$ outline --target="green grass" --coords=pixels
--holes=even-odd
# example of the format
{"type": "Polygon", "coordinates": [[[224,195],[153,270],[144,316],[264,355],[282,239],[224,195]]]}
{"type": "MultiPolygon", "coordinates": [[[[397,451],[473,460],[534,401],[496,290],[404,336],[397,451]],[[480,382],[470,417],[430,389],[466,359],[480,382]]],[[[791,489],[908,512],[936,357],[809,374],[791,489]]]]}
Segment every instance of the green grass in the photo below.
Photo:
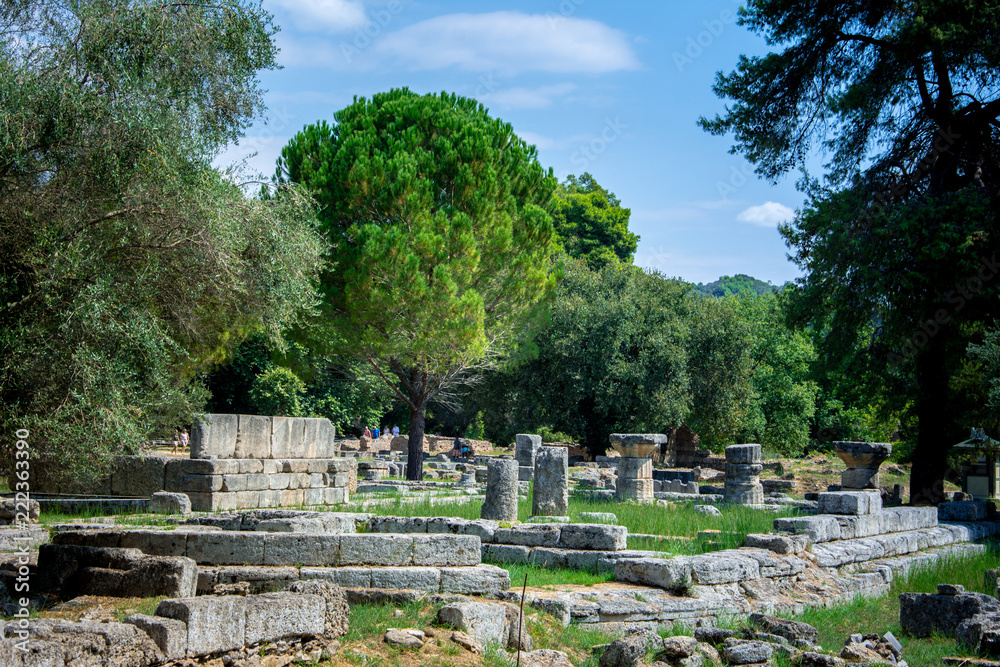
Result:
{"type": "Polygon", "coordinates": [[[348,633],[339,639],[343,642],[362,641],[372,635],[380,635],[390,628],[424,627],[432,625],[436,618],[437,612],[441,605],[429,605],[424,601],[419,600],[399,605],[387,604],[359,604],[350,606],[349,628],[348,633]],[[402,613],[397,615],[397,610],[402,613]]]}
{"type": "Polygon", "coordinates": [[[534,565],[496,562],[492,564],[505,569],[510,573],[511,589],[519,592],[522,588],[527,574],[527,586],[532,587],[537,587],[567,585],[579,585],[588,586],[615,580],[613,571],[598,573],[566,568],[545,568],[534,565]]]}

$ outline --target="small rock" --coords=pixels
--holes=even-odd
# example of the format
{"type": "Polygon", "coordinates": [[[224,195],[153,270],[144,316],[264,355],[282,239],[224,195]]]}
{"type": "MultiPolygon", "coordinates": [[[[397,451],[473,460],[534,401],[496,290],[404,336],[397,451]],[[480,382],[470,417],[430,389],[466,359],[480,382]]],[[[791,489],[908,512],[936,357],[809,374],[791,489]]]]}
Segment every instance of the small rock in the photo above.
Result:
{"type": "Polygon", "coordinates": [[[840,657],[851,663],[859,663],[876,664],[884,662],[883,656],[859,643],[849,643],[840,651],[840,657]]]}
{"type": "Polygon", "coordinates": [[[731,629],[712,627],[695,628],[694,635],[695,639],[700,642],[706,642],[710,644],[717,645],[723,644],[726,639],[736,636],[737,632],[731,629]]]}
{"type": "Polygon", "coordinates": [[[845,667],[846,663],[843,659],[838,657],[814,652],[804,652],[801,656],[799,665],[802,667],[845,667]]]}
{"type": "Polygon", "coordinates": [[[950,596],[959,595],[965,592],[965,586],[949,584],[938,584],[937,589],[938,594],[943,595],[948,595],[950,596]]]}
{"type": "Polygon", "coordinates": [[[386,631],[383,641],[391,645],[406,648],[414,648],[418,649],[424,645],[420,639],[409,632],[402,630],[390,629],[386,631]]]}
{"type": "Polygon", "coordinates": [[[694,655],[697,651],[699,643],[695,638],[684,636],[674,636],[662,639],[662,650],[656,655],[656,659],[669,663],[694,655]]]}
{"type": "Polygon", "coordinates": [[[241,581],[230,584],[217,584],[212,588],[213,595],[229,595],[246,596],[250,595],[250,583],[241,581]]]}
{"type": "Polygon", "coordinates": [[[899,641],[891,632],[887,632],[882,638],[882,640],[889,644],[892,648],[893,652],[897,658],[901,655],[902,649],[902,645],[899,641]]]}
{"type": "Polygon", "coordinates": [[[862,643],[863,639],[863,635],[859,633],[855,633],[850,636],[848,640],[845,644],[851,643],[858,644],[862,643]]]}
{"type": "Polygon", "coordinates": [[[758,632],[753,634],[753,639],[766,642],[771,644],[782,645],[790,645],[789,640],[781,636],[773,634],[761,632],[758,632]]]}
{"type": "Polygon", "coordinates": [[[482,647],[478,642],[466,633],[459,631],[454,631],[449,639],[474,654],[482,654],[482,647]]]}
{"type": "Polygon", "coordinates": [[[731,638],[726,641],[721,653],[724,659],[731,665],[748,665],[768,662],[773,654],[773,647],[766,642],[731,638]]]}
{"type": "Polygon", "coordinates": [[[635,634],[612,641],[599,659],[599,667],[636,667],[644,655],[647,647],[647,639],[645,635],[635,634]]]}
{"type": "Polygon", "coordinates": [[[528,652],[522,652],[520,655],[520,663],[522,667],[573,667],[573,663],[571,662],[566,654],[560,651],[548,649],[541,649],[528,652]]]}
{"type": "Polygon", "coordinates": [[[709,516],[721,516],[722,514],[720,510],[716,507],[711,505],[697,505],[694,507],[694,511],[709,516]]]}

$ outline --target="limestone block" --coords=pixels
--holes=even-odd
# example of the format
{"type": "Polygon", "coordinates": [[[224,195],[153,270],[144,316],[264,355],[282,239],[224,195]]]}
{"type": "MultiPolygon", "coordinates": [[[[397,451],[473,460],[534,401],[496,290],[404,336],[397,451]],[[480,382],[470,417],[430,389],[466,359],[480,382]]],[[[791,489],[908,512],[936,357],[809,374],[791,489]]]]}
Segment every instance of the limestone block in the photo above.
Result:
{"type": "Polygon", "coordinates": [[[427,523],[430,519],[422,517],[373,516],[368,523],[368,530],[372,533],[396,533],[400,534],[421,533],[427,533],[427,523]]]}
{"type": "Polygon", "coordinates": [[[270,458],[271,436],[271,417],[262,416],[238,415],[238,430],[233,457],[241,459],[263,459],[270,458]]]}
{"type": "Polygon", "coordinates": [[[448,517],[431,517],[426,519],[426,533],[449,533],[463,535],[475,535],[483,542],[490,542],[494,540],[495,533],[499,526],[498,522],[485,519],[472,520],[448,517]]]}
{"type": "Polygon", "coordinates": [[[726,584],[759,579],[760,573],[759,563],[754,559],[741,554],[737,551],[732,550],[692,556],[688,557],[692,573],[693,580],[700,585],[713,585],[726,584]]]}
{"type": "Polygon", "coordinates": [[[653,462],[651,458],[620,457],[618,462],[617,471],[619,479],[626,478],[652,479],[653,462]]]}
{"type": "Polygon", "coordinates": [[[234,492],[247,490],[247,475],[236,474],[234,475],[225,475],[221,476],[222,484],[220,490],[226,492],[234,492]]]}
{"type": "Polygon", "coordinates": [[[319,506],[325,504],[325,488],[310,488],[304,490],[304,504],[307,506],[319,506]]]}
{"type": "Polygon", "coordinates": [[[270,475],[264,474],[259,472],[257,473],[244,474],[246,490],[251,491],[260,491],[270,489],[270,475]]]}
{"type": "Polygon", "coordinates": [[[338,586],[330,582],[313,580],[294,582],[287,586],[286,590],[297,593],[317,595],[324,599],[326,604],[326,625],[324,633],[328,637],[338,637],[346,634],[348,630],[350,610],[345,592],[338,586]]]}
{"type": "Polygon", "coordinates": [[[654,499],[653,484],[654,480],[650,479],[623,479],[619,477],[616,487],[616,497],[621,501],[650,502],[654,499]]]}
{"type": "Polygon", "coordinates": [[[562,524],[560,532],[558,546],[564,549],[614,551],[625,550],[628,531],[626,527],[622,526],[603,524],[562,524]]]}
{"type": "Polygon", "coordinates": [[[840,491],[820,493],[818,501],[818,513],[823,514],[866,515],[879,513],[882,509],[881,494],[877,491],[840,491]]]}
{"type": "Polygon", "coordinates": [[[977,501],[954,501],[937,505],[938,521],[967,522],[984,521],[990,519],[995,513],[995,508],[992,503],[977,501]]]}
{"type": "Polygon", "coordinates": [[[223,487],[223,475],[205,475],[185,474],[180,477],[178,490],[187,493],[211,493],[221,491],[223,487]]]}
{"type": "Polygon", "coordinates": [[[496,566],[484,564],[471,567],[449,567],[441,568],[441,592],[486,596],[496,596],[500,593],[510,589],[510,576],[507,570],[496,566]]]}
{"type": "Polygon", "coordinates": [[[345,535],[341,536],[341,551],[340,564],[345,565],[360,565],[401,566],[412,565],[413,541],[412,536],[389,534],[370,534],[363,534],[345,535]]]}
{"type": "Polygon", "coordinates": [[[806,516],[802,517],[778,518],[773,523],[774,529],[781,533],[800,534],[807,535],[812,543],[822,543],[841,539],[841,532],[840,525],[834,516],[806,516]]]}
{"type": "Polygon", "coordinates": [[[735,638],[728,638],[724,643],[721,653],[727,664],[734,665],[750,665],[769,664],[774,650],[772,644],[764,641],[750,640],[743,640],[735,638]]]}
{"type": "Polygon", "coordinates": [[[529,468],[533,468],[538,449],[542,446],[542,440],[541,436],[530,434],[517,434],[515,437],[515,458],[520,466],[529,468]]]}
{"type": "Polygon", "coordinates": [[[323,634],[326,626],[326,602],[321,596],[288,592],[277,592],[245,597],[246,620],[245,629],[245,645],[250,646],[266,641],[271,642],[287,638],[323,634]]]}
{"type": "Polygon", "coordinates": [[[481,518],[503,522],[513,522],[517,520],[518,498],[518,482],[517,477],[518,461],[513,459],[494,459],[489,460],[487,466],[488,471],[486,495],[481,510],[481,518]]]}
{"type": "Polygon", "coordinates": [[[754,613],[749,616],[749,623],[761,631],[787,639],[789,642],[804,641],[815,646],[819,643],[819,634],[816,628],[806,623],[781,618],[758,613],[754,613]]]}
{"type": "MultiPolygon", "coordinates": [[[[541,547],[531,549],[528,561],[531,565],[544,568],[564,568],[569,567],[567,561],[567,551],[562,549],[554,549],[541,547]]],[[[595,565],[594,569],[596,569],[596,558],[595,565]]]]}
{"type": "Polygon", "coordinates": [[[675,557],[673,558],[649,558],[621,559],[616,562],[614,567],[615,581],[620,582],[659,587],[671,593],[685,593],[692,584],[692,565],[686,557],[675,557]]]}
{"type": "Polygon", "coordinates": [[[460,602],[448,604],[441,608],[438,613],[438,621],[453,628],[465,632],[484,645],[493,645],[499,647],[506,647],[509,639],[509,628],[505,606],[500,603],[474,602],[460,602]]]}
{"type": "Polygon", "coordinates": [[[198,592],[203,594],[211,592],[216,584],[232,584],[240,582],[247,582],[250,586],[251,592],[255,593],[271,591],[299,578],[299,571],[296,567],[228,566],[220,567],[203,567],[199,568],[198,592]]]}
{"type": "Polygon", "coordinates": [[[192,513],[192,508],[190,499],[186,494],[159,491],[150,495],[150,501],[148,507],[149,511],[156,513],[188,515],[192,513]]]}
{"type": "Polygon", "coordinates": [[[325,534],[281,533],[266,533],[264,542],[263,564],[271,566],[290,566],[295,565],[318,566],[334,566],[340,564],[340,535],[325,534]]]}
{"type": "Polygon", "coordinates": [[[348,502],[349,498],[348,488],[343,487],[333,488],[332,487],[324,489],[324,505],[340,505],[348,502]]]}
{"type": "Polygon", "coordinates": [[[880,480],[878,468],[855,468],[842,471],[841,476],[841,486],[845,489],[878,489],[880,486],[880,480]]]}
{"type": "Polygon", "coordinates": [[[288,417],[271,417],[271,445],[270,450],[272,459],[285,459],[294,457],[292,445],[295,419],[288,417]]]}
{"type": "Polygon", "coordinates": [[[191,533],[187,535],[187,557],[195,560],[198,564],[213,565],[264,565],[265,534],[250,532],[209,532],[207,533],[191,533]]]}
{"type": "Polygon", "coordinates": [[[147,555],[181,557],[187,554],[187,533],[179,530],[126,530],[121,532],[119,547],[137,549],[147,555]]]}
{"type": "Polygon", "coordinates": [[[165,557],[146,555],[136,549],[108,548],[55,544],[44,544],[39,547],[38,577],[48,591],[67,599],[84,595],[116,597],[140,597],[194,595],[197,581],[197,567],[191,559],[180,557],[165,557]]]}
{"type": "Polygon", "coordinates": [[[519,545],[533,547],[540,546],[555,547],[559,544],[560,532],[560,524],[528,524],[510,528],[500,528],[495,532],[494,539],[496,543],[519,545]]]}
{"type": "Polygon", "coordinates": [[[725,447],[725,457],[727,464],[760,464],[762,460],[761,449],[761,445],[757,444],[740,444],[725,447]]]}
{"type": "Polygon", "coordinates": [[[60,619],[26,619],[18,622],[18,628],[26,634],[20,638],[14,632],[14,624],[8,623],[8,639],[0,639],[0,663],[6,667],[87,667],[96,666],[125,667],[162,664],[163,657],[158,647],[143,631],[131,624],[85,620],[73,622],[60,619]]]}
{"type": "Polygon", "coordinates": [[[926,637],[935,632],[947,636],[953,636],[957,627],[965,620],[980,614],[991,613],[1000,613],[1000,601],[987,595],[978,593],[964,593],[956,595],[925,594],[919,593],[904,593],[899,596],[900,608],[900,624],[904,631],[918,637],[926,637]]]}
{"type": "Polygon", "coordinates": [[[257,492],[258,498],[258,507],[264,509],[281,507],[281,490],[262,490],[257,492]]]}
{"type": "Polygon", "coordinates": [[[371,567],[372,588],[385,589],[408,589],[419,590],[436,593],[440,591],[441,581],[441,572],[439,568],[433,567],[371,567]]]}
{"type": "Polygon", "coordinates": [[[240,510],[253,509],[258,509],[260,506],[260,499],[261,491],[252,491],[248,490],[229,493],[225,494],[235,498],[235,507],[240,510]]]}
{"type": "Polygon", "coordinates": [[[318,418],[301,418],[302,426],[302,431],[301,458],[316,459],[319,451],[319,444],[320,422],[325,420],[318,418]]]}
{"type": "Polygon", "coordinates": [[[262,461],[261,460],[262,468],[261,472],[269,477],[277,473],[278,473],[278,461],[274,459],[267,459],[262,461]]]}
{"type": "Polygon", "coordinates": [[[165,469],[168,459],[164,457],[125,456],[116,458],[115,469],[111,476],[111,494],[119,496],[148,497],[156,492],[163,491],[165,487],[165,469]]]}
{"type": "Polygon", "coordinates": [[[205,459],[212,455],[222,460],[232,458],[235,452],[238,430],[238,416],[231,414],[202,414],[196,416],[191,435],[190,445],[191,459],[205,459]]]}
{"type": "Polygon", "coordinates": [[[534,468],[525,466],[518,466],[518,481],[523,482],[527,482],[532,480],[534,475],[534,468]]]}
{"type": "Polygon", "coordinates": [[[126,618],[124,622],[137,627],[148,635],[168,660],[179,660],[185,658],[187,653],[187,625],[182,621],[164,617],[137,614],[126,618]]]}
{"type": "Polygon", "coordinates": [[[520,564],[527,563],[532,550],[528,547],[519,545],[495,544],[485,543],[481,545],[481,558],[496,563],[503,563],[520,564]]]}
{"type": "Polygon", "coordinates": [[[792,536],[773,534],[747,534],[744,543],[745,547],[765,549],[778,554],[793,554],[800,553],[806,549],[809,543],[808,537],[804,535],[790,535],[792,536]]]}
{"type": "Polygon", "coordinates": [[[187,657],[192,657],[242,648],[244,644],[246,631],[246,617],[245,598],[241,596],[200,596],[186,599],[166,599],[161,601],[155,612],[156,616],[171,618],[184,622],[187,627],[187,657]]]}
{"type": "Polygon", "coordinates": [[[299,488],[278,491],[281,499],[280,507],[293,507],[301,505],[304,503],[304,492],[299,488]]]}
{"type": "Polygon", "coordinates": [[[335,436],[335,426],[327,419],[318,419],[318,423],[316,439],[317,446],[316,455],[318,459],[328,459],[334,456],[336,451],[335,436]]]}
{"type": "Polygon", "coordinates": [[[349,567],[302,567],[299,574],[303,580],[318,580],[329,581],[343,587],[352,588],[372,588],[373,568],[366,566],[351,566],[349,567]]]}
{"type": "Polygon", "coordinates": [[[481,561],[481,542],[478,537],[470,535],[433,534],[419,535],[412,535],[413,550],[411,559],[413,564],[419,566],[471,566],[478,565],[481,561]]]}
{"type": "MultiPolygon", "coordinates": [[[[238,474],[259,475],[263,472],[263,466],[264,460],[258,459],[237,459],[233,461],[238,467],[237,472],[238,474]]],[[[268,444],[270,441],[268,438],[268,444]]],[[[266,486],[262,488],[267,488],[266,486]]]]}
{"type": "Polygon", "coordinates": [[[304,459],[308,458],[308,450],[305,431],[306,424],[304,418],[290,418],[289,431],[289,441],[288,458],[297,459],[304,459]]]}

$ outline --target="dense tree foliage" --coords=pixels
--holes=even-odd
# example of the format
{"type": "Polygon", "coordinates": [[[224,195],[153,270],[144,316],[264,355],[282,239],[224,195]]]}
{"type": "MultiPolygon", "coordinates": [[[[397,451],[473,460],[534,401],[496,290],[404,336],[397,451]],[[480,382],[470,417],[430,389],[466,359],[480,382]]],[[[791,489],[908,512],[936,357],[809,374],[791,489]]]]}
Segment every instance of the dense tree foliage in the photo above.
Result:
{"type": "Polygon", "coordinates": [[[622,207],[619,199],[597,183],[588,172],[579,177],[568,175],[566,182],[558,185],[552,204],[552,216],[556,232],[568,256],[585,260],[591,268],[598,269],[610,263],[621,262],[631,264],[640,237],[629,230],[630,209],[622,207]]]}
{"type": "Polygon", "coordinates": [[[744,274],[738,274],[734,276],[722,276],[717,280],[706,284],[699,283],[694,287],[700,293],[711,296],[722,297],[734,294],[757,296],[778,292],[780,288],[772,284],[744,274]]]}
{"type": "Polygon", "coordinates": [[[191,381],[194,374],[253,329],[275,333],[311,300],[311,284],[321,253],[320,239],[312,228],[313,204],[290,188],[273,200],[248,199],[233,182],[210,166],[210,160],[262,110],[256,72],[275,66],[271,18],[257,6],[231,0],[200,4],[108,0],[82,3],[18,1],[0,4],[0,403],[0,427],[7,433],[29,428],[35,468],[80,479],[103,473],[111,455],[138,451],[147,436],[187,422],[205,396],[191,381]]]}
{"type": "Polygon", "coordinates": [[[831,155],[827,184],[806,183],[810,203],[794,224],[783,231],[806,275],[795,307],[800,321],[809,321],[825,336],[819,343],[825,356],[859,355],[857,380],[883,399],[885,410],[906,410],[917,419],[910,496],[916,502],[941,500],[947,447],[967,434],[954,384],[969,343],[977,341],[997,308],[996,254],[1000,246],[996,228],[1000,182],[998,123],[1000,112],[1000,2],[934,1],[814,3],[803,0],[756,0],[747,5],[740,22],[781,49],[764,57],[742,58],[735,72],[717,78],[716,93],[734,101],[723,116],[702,123],[713,133],[733,132],[736,150],[755,163],[759,174],[773,179],[803,165],[816,141],[831,155]]]}
{"type": "Polygon", "coordinates": [[[305,184],[321,203],[320,220],[332,246],[333,267],[323,277],[324,316],[313,325],[314,339],[368,362],[410,412],[408,479],[420,479],[426,404],[448,386],[491,365],[509,347],[514,334],[554,284],[550,264],[554,235],[547,207],[557,182],[538,163],[535,150],[516,136],[509,125],[491,117],[478,102],[452,95],[418,95],[404,89],[362,98],[335,114],[333,127],[323,122],[305,128],[283,149],[277,179],[305,184]]]}

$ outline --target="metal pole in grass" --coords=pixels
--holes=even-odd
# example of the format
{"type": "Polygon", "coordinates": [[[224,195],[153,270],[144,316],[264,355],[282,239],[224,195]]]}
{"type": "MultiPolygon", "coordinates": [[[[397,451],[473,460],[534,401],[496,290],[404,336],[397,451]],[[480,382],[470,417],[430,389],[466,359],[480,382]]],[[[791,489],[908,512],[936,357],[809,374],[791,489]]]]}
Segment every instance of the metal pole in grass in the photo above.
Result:
{"type": "Polygon", "coordinates": [[[520,602],[520,606],[518,622],[517,649],[517,659],[516,666],[520,667],[520,659],[522,639],[523,623],[523,611],[524,601],[526,594],[526,588],[528,576],[526,571],[522,591],[522,596],[520,602]]]}

